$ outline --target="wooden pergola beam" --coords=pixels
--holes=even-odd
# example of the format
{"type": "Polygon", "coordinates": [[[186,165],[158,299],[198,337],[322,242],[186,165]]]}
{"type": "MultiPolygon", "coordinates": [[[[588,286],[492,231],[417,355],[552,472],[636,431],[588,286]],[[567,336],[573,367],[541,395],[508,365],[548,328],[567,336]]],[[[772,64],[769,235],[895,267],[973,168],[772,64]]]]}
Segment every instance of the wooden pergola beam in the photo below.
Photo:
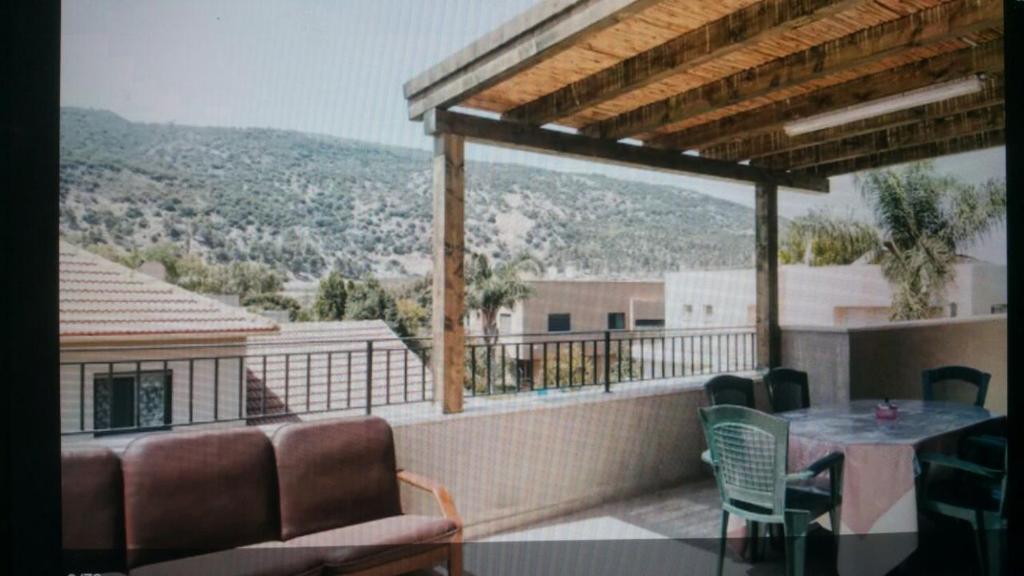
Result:
{"type": "Polygon", "coordinates": [[[755,188],[755,259],[756,281],[756,350],[757,368],[762,369],[779,366],[781,354],[779,320],[778,245],[778,191],[775,186],[768,184],[757,184],[755,188]]]}
{"type": "Polygon", "coordinates": [[[508,22],[490,31],[470,44],[466,46],[407,81],[403,85],[403,93],[406,98],[410,98],[427,90],[433,85],[450,76],[463,70],[475,60],[490,53],[550,20],[557,18],[584,0],[542,0],[521,13],[508,22]]]}
{"type": "Polygon", "coordinates": [[[763,0],[728,15],[584,78],[509,111],[504,115],[506,119],[533,125],[540,125],[565,117],[701,64],[789,31],[797,27],[838,12],[863,2],[863,0],[763,0]]]}
{"type": "Polygon", "coordinates": [[[420,120],[426,111],[436,108],[447,108],[491,87],[605,29],[661,0],[547,0],[407,82],[403,88],[408,104],[408,115],[411,120],[420,120]]]}
{"type": "Polygon", "coordinates": [[[658,150],[525,125],[442,110],[434,110],[425,115],[424,128],[428,135],[455,134],[470,140],[506,147],[537,152],[550,153],[593,161],[735,181],[770,184],[798,190],[827,193],[829,189],[828,180],[780,171],[687,155],[667,150],[658,150]]]}
{"type": "Polygon", "coordinates": [[[1001,25],[1003,18],[1002,0],[955,0],[878,25],[744,71],[584,127],[581,132],[591,136],[615,139],[647,133],[661,126],[678,122],[727,107],[742,101],[759,97],[861,66],[875,63],[911,48],[924,46],[1001,25]]]}
{"type": "Polygon", "coordinates": [[[433,162],[433,236],[432,335],[433,349],[431,355],[435,394],[435,399],[440,399],[444,413],[457,413],[463,410],[463,395],[465,336],[463,320],[465,282],[464,271],[465,237],[464,220],[465,204],[464,139],[458,135],[443,133],[435,136],[433,162]]]}
{"type": "Polygon", "coordinates": [[[682,150],[707,147],[716,144],[778,129],[788,122],[889,96],[893,96],[939,83],[963,78],[973,74],[989,74],[1002,73],[1004,66],[1002,38],[974,47],[958,50],[816,91],[800,97],[773,103],[751,110],[654,138],[644,143],[653,147],[682,150]]]}
{"type": "Polygon", "coordinates": [[[796,170],[882,152],[946,141],[1000,129],[1005,126],[1004,106],[1000,104],[992,107],[902,126],[889,128],[841,140],[766,156],[753,160],[750,164],[779,169],[796,170]]]}
{"type": "Polygon", "coordinates": [[[806,173],[826,177],[879,168],[937,157],[973,151],[1006,145],[1005,129],[1000,129],[959,137],[944,141],[880,152],[811,167],[801,171],[806,173]]]}
{"type": "Polygon", "coordinates": [[[885,129],[908,125],[995,106],[1004,103],[1003,77],[997,73],[986,80],[982,92],[967,95],[906,110],[890,113],[840,126],[795,136],[789,136],[782,130],[776,130],[766,133],[756,134],[742,140],[720,143],[701,150],[701,156],[731,161],[741,161],[845,139],[885,129]]]}

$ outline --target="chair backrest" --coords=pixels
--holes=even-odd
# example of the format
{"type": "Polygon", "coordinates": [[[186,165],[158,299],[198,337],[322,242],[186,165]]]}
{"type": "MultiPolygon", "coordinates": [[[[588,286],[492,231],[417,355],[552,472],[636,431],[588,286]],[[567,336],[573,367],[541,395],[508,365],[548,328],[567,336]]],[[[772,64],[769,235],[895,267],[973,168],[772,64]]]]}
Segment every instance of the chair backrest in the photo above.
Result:
{"type": "Polygon", "coordinates": [[[1004,469],[1005,473],[1002,479],[1002,497],[1000,503],[1000,514],[1004,519],[1008,517],[1010,508],[1009,499],[1010,483],[1008,479],[1009,471],[1009,455],[1008,446],[1004,446],[1004,469]]]}
{"type": "Polygon", "coordinates": [[[307,534],[401,514],[401,507],[392,430],[386,421],[378,417],[357,417],[326,421],[289,424],[279,429],[274,436],[280,497],[281,533],[284,540],[307,534]]]}
{"type": "Polygon", "coordinates": [[[97,570],[119,572],[124,571],[124,538],[123,493],[121,462],[111,450],[104,448],[75,448],[62,451],[61,488],[62,537],[65,559],[69,566],[88,566],[97,570]]]}
{"type": "Polygon", "coordinates": [[[986,399],[988,385],[991,378],[991,374],[970,367],[953,365],[922,371],[922,390],[924,400],[945,400],[972,403],[976,406],[983,407],[986,399]]]}
{"type": "Polygon", "coordinates": [[[788,368],[772,368],[764,378],[773,412],[782,412],[810,407],[808,376],[806,372],[788,368]]]}
{"type": "Polygon", "coordinates": [[[724,374],[716,376],[707,381],[704,386],[709,402],[712,406],[729,405],[744,406],[750,408],[755,408],[754,385],[753,380],[733,375],[724,374]]]}
{"type": "Polygon", "coordinates": [[[176,432],[142,437],[129,444],[122,456],[127,563],[130,569],[140,565],[278,539],[277,491],[273,448],[266,433],[254,428],[185,432],[176,432]]]}
{"type": "Polygon", "coordinates": [[[787,472],[789,421],[745,407],[728,405],[700,408],[700,417],[715,468],[715,475],[724,505],[775,515],[783,514],[785,506],[785,476],[787,472]]]}

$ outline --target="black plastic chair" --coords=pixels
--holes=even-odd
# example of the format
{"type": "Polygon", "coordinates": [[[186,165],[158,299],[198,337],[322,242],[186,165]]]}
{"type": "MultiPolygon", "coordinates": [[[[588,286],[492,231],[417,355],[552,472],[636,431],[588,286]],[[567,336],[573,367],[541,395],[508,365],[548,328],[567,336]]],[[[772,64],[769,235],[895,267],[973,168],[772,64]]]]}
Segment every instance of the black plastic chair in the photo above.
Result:
{"type": "Polygon", "coordinates": [[[764,379],[772,410],[776,413],[806,408],[810,407],[808,376],[806,372],[788,368],[773,368],[765,375],[764,379]]]}
{"type": "MultiPolygon", "coordinates": [[[[973,404],[978,407],[984,407],[991,374],[970,367],[951,365],[923,371],[922,376],[923,399],[928,400],[939,400],[962,401],[969,398],[974,391],[973,404]]],[[[993,433],[988,430],[979,430],[968,434],[962,439],[958,451],[959,457],[978,464],[982,464],[997,469],[1002,465],[1001,456],[1006,447],[1007,442],[1005,434],[993,433]]]]}
{"type": "Polygon", "coordinates": [[[1004,442],[1001,448],[1002,464],[998,470],[943,454],[924,453],[917,455],[922,469],[917,481],[918,508],[923,512],[957,519],[971,523],[974,532],[975,543],[982,574],[1000,575],[1005,573],[1006,533],[1008,510],[1007,502],[1008,480],[1008,447],[1004,442]],[[932,482],[930,469],[944,468],[956,472],[932,482]]]}
{"type": "Polygon", "coordinates": [[[950,393],[963,389],[964,384],[974,387],[974,406],[983,407],[986,399],[988,385],[991,378],[991,374],[972,368],[964,366],[945,366],[923,371],[922,376],[922,383],[923,397],[925,401],[946,399],[953,400],[957,397],[950,393]]]}
{"type": "Polygon", "coordinates": [[[754,384],[752,379],[731,375],[718,375],[707,381],[704,386],[709,402],[712,406],[725,405],[737,405],[755,409],[754,384]]]}

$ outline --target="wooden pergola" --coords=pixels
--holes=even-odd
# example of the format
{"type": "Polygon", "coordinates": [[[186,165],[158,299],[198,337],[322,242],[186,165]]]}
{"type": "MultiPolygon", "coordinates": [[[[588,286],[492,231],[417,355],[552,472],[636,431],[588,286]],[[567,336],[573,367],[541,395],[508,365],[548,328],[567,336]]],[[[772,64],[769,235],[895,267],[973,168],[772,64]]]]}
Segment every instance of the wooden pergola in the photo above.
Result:
{"type": "Polygon", "coordinates": [[[1003,55],[1003,1],[999,0],[559,0],[545,0],[404,84],[410,120],[423,120],[426,133],[434,137],[434,306],[433,311],[434,381],[445,412],[462,411],[464,335],[464,142],[470,141],[657,170],[752,183],[756,192],[757,348],[759,366],[776,366],[779,356],[777,277],[777,195],[779,187],[827,194],[830,176],[1004,144],[1003,55]],[[882,112],[829,122],[827,116],[852,111],[868,103],[899,100],[955,82],[972,81],[974,89],[882,112]],[[792,122],[826,117],[812,132],[791,129],[792,122]]]}

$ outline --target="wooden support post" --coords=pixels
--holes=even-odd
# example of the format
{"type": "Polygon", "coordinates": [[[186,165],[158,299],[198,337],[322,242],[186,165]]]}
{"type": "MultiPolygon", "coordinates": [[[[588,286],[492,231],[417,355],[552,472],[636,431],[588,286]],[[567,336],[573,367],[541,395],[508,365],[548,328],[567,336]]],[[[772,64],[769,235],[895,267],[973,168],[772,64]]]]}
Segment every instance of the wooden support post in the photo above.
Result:
{"type": "Polygon", "coordinates": [[[457,413],[463,411],[463,392],[465,341],[464,325],[462,321],[464,305],[464,137],[440,132],[435,135],[433,163],[433,295],[432,324],[433,347],[432,358],[435,398],[441,400],[444,413],[457,413]]]}
{"type": "Polygon", "coordinates": [[[780,362],[778,259],[778,225],[777,186],[770,184],[756,184],[755,226],[756,258],[756,310],[757,364],[758,368],[769,368],[778,366],[780,362]]]}

